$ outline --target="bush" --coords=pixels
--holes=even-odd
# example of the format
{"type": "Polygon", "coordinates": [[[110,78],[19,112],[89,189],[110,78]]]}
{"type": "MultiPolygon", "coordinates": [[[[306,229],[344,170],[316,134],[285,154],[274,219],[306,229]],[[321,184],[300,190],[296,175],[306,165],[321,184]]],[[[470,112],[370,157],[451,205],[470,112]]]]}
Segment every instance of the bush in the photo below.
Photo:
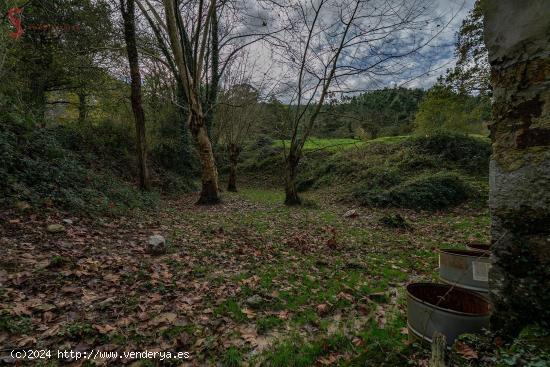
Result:
{"type": "Polygon", "coordinates": [[[388,207],[392,206],[424,210],[433,210],[442,209],[459,204],[465,201],[469,196],[471,189],[458,175],[449,173],[438,173],[405,182],[386,190],[374,189],[362,190],[361,188],[352,190],[353,196],[360,201],[361,205],[369,205],[383,207],[388,207]]]}
{"type": "MultiPolygon", "coordinates": [[[[0,124],[0,159],[3,163],[0,169],[0,193],[2,197],[0,204],[7,205],[16,200],[28,201],[37,205],[52,203],[61,208],[91,212],[97,211],[120,212],[137,207],[152,205],[155,201],[155,194],[142,194],[102,165],[105,161],[100,159],[95,155],[101,147],[97,147],[95,151],[87,151],[79,133],[63,127],[44,129],[37,129],[23,122],[3,121],[0,124]],[[73,151],[68,149],[64,144],[79,150],[73,151]]],[[[119,145],[116,149],[122,149],[119,145]]]]}
{"type": "Polygon", "coordinates": [[[491,110],[489,97],[471,96],[463,94],[457,94],[449,88],[438,84],[430,89],[418,107],[418,111],[415,118],[416,131],[420,133],[430,133],[434,131],[449,131],[465,133],[482,133],[485,129],[485,124],[490,118],[491,110]]]}
{"type": "Polygon", "coordinates": [[[384,216],[379,220],[381,224],[382,224],[388,227],[392,228],[411,229],[411,227],[403,217],[399,214],[395,214],[395,215],[390,214],[384,216]]]}
{"type": "Polygon", "coordinates": [[[460,167],[479,172],[484,172],[488,171],[488,164],[491,152],[490,144],[486,139],[473,137],[464,134],[446,133],[438,133],[427,136],[417,136],[408,143],[411,147],[419,153],[433,156],[443,161],[457,163],[460,167]]]}
{"type": "Polygon", "coordinates": [[[384,169],[383,167],[374,167],[369,169],[361,174],[362,180],[361,185],[370,189],[381,189],[397,185],[403,181],[403,178],[397,171],[393,170],[384,169]]]}

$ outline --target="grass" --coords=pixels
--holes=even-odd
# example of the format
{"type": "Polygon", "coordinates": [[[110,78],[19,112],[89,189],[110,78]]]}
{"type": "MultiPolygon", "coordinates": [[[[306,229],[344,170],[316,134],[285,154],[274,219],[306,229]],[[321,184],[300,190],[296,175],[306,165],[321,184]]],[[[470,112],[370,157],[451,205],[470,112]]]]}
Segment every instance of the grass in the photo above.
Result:
{"type": "Polygon", "coordinates": [[[412,354],[422,355],[423,348],[405,345],[406,336],[401,332],[405,326],[403,285],[414,274],[428,280],[436,280],[437,256],[433,249],[442,246],[460,247],[472,238],[484,240],[488,237],[488,215],[486,211],[470,211],[463,209],[433,215],[395,209],[373,209],[356,221],[343,218],[342,214],[347,208],[338,204],[327,204],[324,199],[327,195],[322,191],[308,193],[308,199],[318,204],[311,208],[297,207],[291,208],[281,205],[283,196],[280,190],[245,188],[237,194],[231,194],[226,200],[230,203],[244,199],[259,205],[252,210],[244,210],[210,216],[209,226],[224,228],[226,235],[248,228],[263,239],[253,246],[258,250],[265,249],[269,261],[243,262],[240,274],[231,280],[241,285],[240,295],[222,302],[213,313],[231,318],[237,324],[254,325],[260,335],[280,335],[272,345],[258,354],[239,354],[254,365],[275,366],[309,366],[324,362],[342,366],[362,366],[366,364],[388,366],[406,364],[407,357],[412,354]],[[360,301],[377,292],[385,292],[380,305],[386,314],[387,325],[381,328],[374,320],[377,306],[360,301]],[[380,224],[380,219],[392,213],[401,215],[411,226],[410,230],[386,227],[380,224]],[[247,297],[259,293],[266,301],[257,309],[255,317],[251,319],[244,314],[247,297]],[[336,249],[327,249],[328,227],[334,228],[338,245],[336,249]],[[326,312],[319,313],[317,307],[322,304],[328,305],[326,312]],[[252,286],[246,282],[254,275],[259,278],[252,286]]]}
{"type": "MultiPolygon", "coordinates": [[[[363,145],[364,143],[361,139],[341,138],[318,138],[312,137],[307,139],[304,145],[304,150],[307,151],[319,150],[336,151],[348,149],[359,146],[363,145]]],[[[290,140],[277,140],[272,144],[276,147],[282,147],[285,145],[288,147],[290,143],[290,140]]]]}
{"type": "MultiPolygon", "coordinates": [[[[306,140],[304,147],[304,151],[326,150],[329,151],[340,151],[360,147],[372,143],[394,144],[401,143],[411,138],[407,135],[402,135],[400,136],[389,136],[381,137],[365,141],[360,139],[346,138],[319,138],[311,137],[306,140]]],[[[278,140],[272,144],[276,147],[283,147],[286,143],[287,147],[290,143],[290,140],[278,140]]]]}

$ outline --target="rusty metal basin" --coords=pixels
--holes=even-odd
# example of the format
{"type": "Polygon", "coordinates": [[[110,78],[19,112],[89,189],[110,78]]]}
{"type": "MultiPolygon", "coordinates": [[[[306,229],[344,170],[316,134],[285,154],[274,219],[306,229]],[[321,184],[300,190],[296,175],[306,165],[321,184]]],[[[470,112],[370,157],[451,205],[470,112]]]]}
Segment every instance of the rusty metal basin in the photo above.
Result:
{"type": "Polygon", "coordinates": [[[489,275],[489,270],[491,266],[490,253],[485,251],[464,250],[454,249],[443,249],[439,251],[439,272],[440,278],[443,282],[461,287],[473,291],[480,292],[488,295],[489,287],[488,279],[489,275]]]}
{"type": "Polygon", "coordinates": [[[489,244],[477,243],[471,243],[467,244],[467,246],[468,249],[476,251],[480,251],[491,252],[491,247],[489,244]]]}
{"type": "Polygon", "coordinates": [[[479,332],[484,328],[488,328],[491,306],[486,298],[476,293],[446,284],[428,283],[412,283],[407,286],[407,324],[410,334],[415,337],[431,342],[432,335],[437,331],[445,335],[449,346],[453,344],[455,339],[461,334],[479,332]]]}

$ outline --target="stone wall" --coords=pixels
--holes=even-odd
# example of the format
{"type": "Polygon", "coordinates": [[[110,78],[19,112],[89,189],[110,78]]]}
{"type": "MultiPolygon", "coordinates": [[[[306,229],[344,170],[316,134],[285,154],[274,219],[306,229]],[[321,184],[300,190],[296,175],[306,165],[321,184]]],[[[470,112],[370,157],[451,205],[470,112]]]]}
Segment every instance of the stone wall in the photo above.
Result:
{"type": "Polygon", "coordinates": [[[485,20],[485,40],[489,53],[493,91],[493,121],[490,127],[493,152],[490,164],[490,206],[492,218],[492,241],[494,257],[494,265],[490,274],[491,295],[494,306],[492,327],[497,334],[510,338],[515,336],[525,324],[538,323],[550,328],[550,0],[485,0],[483,4],[485,20]]]}

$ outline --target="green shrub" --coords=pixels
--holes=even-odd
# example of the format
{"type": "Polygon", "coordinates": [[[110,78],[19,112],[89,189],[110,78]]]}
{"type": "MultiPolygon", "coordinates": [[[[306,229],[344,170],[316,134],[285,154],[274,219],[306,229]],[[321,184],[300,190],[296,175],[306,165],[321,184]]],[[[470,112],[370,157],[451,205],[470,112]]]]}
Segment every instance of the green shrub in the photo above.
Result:
{"type": "Polygon", "coordinates": [[[399,172],[394,170],[386,169],[382,167],[374,167],[361,173],[361,186],[369,189],[367,190],[377,189],[381,189],[397,185],[403,181],[403,178],[399,172]]]}
{"type": "Polygon", "coordinates": [[[383,207],[389,207],[391,206],[425,210],[433,210],[442,209],[462,203],[467,199],[471,190],[469,187],[458,175],[449,173],[438,173],[405,182],[386,190],[374,189],[363,190],[361,186],[352,191],[354,197],[359,200],[362,205],[369,205],[383,207]]]}
{"type": "Polygon", "coordinates": [[[400,214],[396,214],[394,215],[390,214],[384,216],[380,219],[380,223],[388,227],[393,228],[397,228],[408,229],[412,228],[410,226],[405,219],[400,214]]]}
{"type": "Polygon", "coordinates": [[[408,145],[413,147],[416,152],[423,154],[429,155],[444,161],[457,163],[460,167],[479,172],[487,172],[489,159],[491,152],[490,144],[487,139],[474,137],[462,134],[450,133],[438,133],[433,135],[423,136],[417,136],[410,140],[408,145]]]}
{"type": "MultiPolygon", "coordinates": [[[[114,156],[102,159],[95,154],[101,154],[102,146],[95,149],[85,149],[86,145],[80,132],[63,127],[38,129],[22,122],[12,122],[1,121],[0,126],[0,159],[3,163],[0,169],[0,187],[1,205],[7,205],[16,200],[28,201],[36,205],[53,203],[60,208],[90,212],[99,211],[103,212],[120,213],[132,208],[154,205],[157,196],[150,193],[141,193],[112,172],[111,168],[117,165],[108,162],[116,159],[120,162],[129,156],[120,157],[114,156]]],[[[119,146],[112,149],[124,149],[119,146]]]]}

